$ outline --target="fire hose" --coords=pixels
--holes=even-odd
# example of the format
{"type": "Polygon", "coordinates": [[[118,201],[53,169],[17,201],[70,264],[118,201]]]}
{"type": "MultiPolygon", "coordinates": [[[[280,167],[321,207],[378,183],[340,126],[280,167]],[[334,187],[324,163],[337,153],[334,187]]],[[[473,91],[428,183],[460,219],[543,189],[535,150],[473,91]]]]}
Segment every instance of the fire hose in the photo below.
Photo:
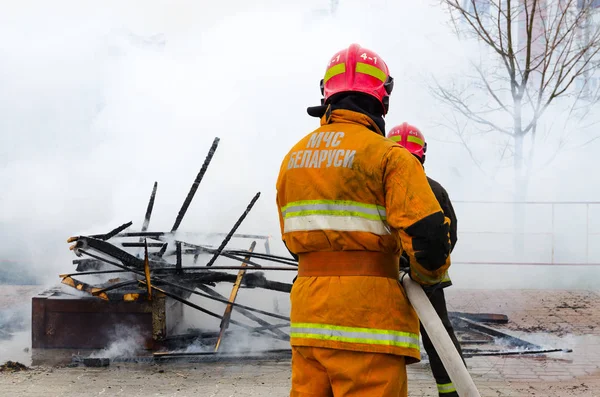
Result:
{"type": "Polygon", "coordinates": [[[405,273],[401,273],[401,280],[410,302],[420,319],[436,350],[458,393],[462,397],[481,397],[473,381],[451,339],[431,303],[420,285],[409,277],[405,273]]]}

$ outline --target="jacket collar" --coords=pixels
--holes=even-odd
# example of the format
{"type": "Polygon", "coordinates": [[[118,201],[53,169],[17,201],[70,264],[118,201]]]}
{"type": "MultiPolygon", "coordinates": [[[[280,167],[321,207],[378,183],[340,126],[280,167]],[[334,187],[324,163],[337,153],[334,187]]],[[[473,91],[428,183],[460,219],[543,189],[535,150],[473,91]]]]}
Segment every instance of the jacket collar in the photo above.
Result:
{"type": "Polygon", "coordinates": [[[326,110],[320,121],[321,126],[333,123],[347,123],[360,124],[385,137],[385,133],[383,133],[377,124],[368,116],[362,113],[345,109],[337,109],[331,110],[331,106],[327,106],[326,110]]]}

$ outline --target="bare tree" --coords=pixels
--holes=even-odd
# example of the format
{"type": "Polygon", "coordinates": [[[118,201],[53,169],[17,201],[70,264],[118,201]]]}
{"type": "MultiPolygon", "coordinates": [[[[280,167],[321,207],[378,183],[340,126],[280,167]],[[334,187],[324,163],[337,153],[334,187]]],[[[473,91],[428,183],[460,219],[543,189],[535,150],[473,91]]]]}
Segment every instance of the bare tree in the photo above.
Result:
{"type": "MultiPolygon", "coordinates": [[[[560,101],[562,106],[568,103],[566,114],[583,118],[590,104],[596,102],[597,95],[591,91],[587,83],[592,71],[598,67],[598,54],[600,50],[600,28],[590,22],[598,0],[440,0],[450,13],[452,24],[460,38],[475,38],[484,55],[478,60],[471,60],[472,75],[464,77],[472,83],[460,87],[443,85],[437,80],[431,90],[441,101],[450,106],[454,115],[458,114],[475,128],[479,134],[495,133],[504,136],[515,171],[516,194],[518,199],[525,199],[526,181],[524,158],[524,140],[528,135],[534,144],[540,125],[540,120],[556,102],[557,98],[565,98],[569,101],[560,101]]],[[[464,128],[457,132],[463,142],[464,128]]],[[[506,147],[501,156],[506,156],[506,147]]],[[[527,158],[534,157],[532,151],[527,158]]],[[[530,151],[536,148],[532,143],[530,151]]]]}

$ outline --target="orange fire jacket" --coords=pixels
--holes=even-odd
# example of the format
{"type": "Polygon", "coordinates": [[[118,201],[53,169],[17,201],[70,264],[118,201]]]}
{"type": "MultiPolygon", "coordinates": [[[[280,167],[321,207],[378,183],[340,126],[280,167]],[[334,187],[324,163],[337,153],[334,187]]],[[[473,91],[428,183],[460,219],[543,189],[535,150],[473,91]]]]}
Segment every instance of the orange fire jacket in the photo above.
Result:
{"type": "Polygon", "coordinates": [[[298,277],[291,291],[291,344],[297,346],[312,346],[396,354],[419,360],[419,326],[418,319],[398,281],[399,256],[404,248],[410,258],[412,278],[426,286],[440,282],[450,264],[449,258],[444,266],[432,272],[420,265],[414,257],[411,238],[404,230],[427,216],[441,211],[420,164],[407,150],[366,127],[379,129],[367,115],[347,110],[335,110],[321,118],[321,127],[301,139],[283,159],[277,183],[277,199],[282,237],[289,250],[299,257],[298,277]]]}

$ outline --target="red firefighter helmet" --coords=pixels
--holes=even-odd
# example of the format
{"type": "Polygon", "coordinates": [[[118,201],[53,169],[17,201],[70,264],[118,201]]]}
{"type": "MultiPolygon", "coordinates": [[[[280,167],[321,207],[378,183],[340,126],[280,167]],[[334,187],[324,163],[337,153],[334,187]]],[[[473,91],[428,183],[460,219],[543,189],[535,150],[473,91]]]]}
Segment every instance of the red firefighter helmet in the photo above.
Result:
{"type": "Polygon", "coordinates": [[[427,148],[427,144],[423,135],[419,129],[405,122],[390,130],[387,137],[407,149],[411,153],[420,159],[423,164],[425,160],[425,153],[427,148]]]}
{"type": "Polygon", "coordinates": [[[377,54],[370,50],[361,47],[357,44],[353,44],[349,47],[338,52],[333,56],[327,66],[326,73],[320,84],[321,88],[321,92],[324,97],[322,101],[324,104],[332,96],[338,93],[345,92],[362,92],[374,97],[383,105],[383,115],[387,114],[389,105],[389,96],[392,91],[394,83],[386,64],[377,54]]]}

